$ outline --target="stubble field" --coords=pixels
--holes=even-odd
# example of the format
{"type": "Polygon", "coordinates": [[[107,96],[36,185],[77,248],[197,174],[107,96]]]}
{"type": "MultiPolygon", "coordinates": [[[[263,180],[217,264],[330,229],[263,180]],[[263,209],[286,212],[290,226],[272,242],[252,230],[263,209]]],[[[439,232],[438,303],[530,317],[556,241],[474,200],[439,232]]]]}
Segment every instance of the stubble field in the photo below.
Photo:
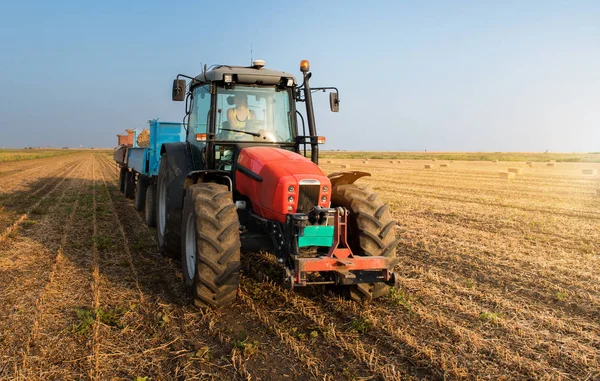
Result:
{"type": "Polygon", "coordinates": [[[266,380],[531,379],[599,379],[600,370],[600,176],[582,174],[582,169],[600,169],[600,164],[557,162],[553,168],[541,162],[530,168],[521,162],[403,160],[398,161],[338,158],[321,160],[323,171],[365,170],[373,176],[359,180],[377,190],[390,205],[401,242],[398,250],[397,283],[390,295],[364,306],[312,289],[290,292],[278,286],[281,272],[268,253],[250,253],[243,258],[243,274],[237,302],[231,309],[203,312],[187,305],[179,263],[163,257],[157,252],[153,229],[145,227],[142,217],[118,191],[116,171],[109,152],[82,151],[63,156],[0,163],[0,380],[217,380],[240,379],[266,380]],[[501,179],[497,173],[512,167],[524,168],[514,179],[501,179]]]}

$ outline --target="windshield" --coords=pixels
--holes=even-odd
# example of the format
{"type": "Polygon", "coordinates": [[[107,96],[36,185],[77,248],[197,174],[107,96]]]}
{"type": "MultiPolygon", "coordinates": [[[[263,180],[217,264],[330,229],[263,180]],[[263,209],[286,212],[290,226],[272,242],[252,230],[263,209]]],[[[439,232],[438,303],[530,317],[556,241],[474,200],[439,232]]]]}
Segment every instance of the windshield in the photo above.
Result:
{"type": "Polygon", "coordinates": [[[234,89],[218,88],[217,93],[217,113],[216,128],[217,140],[249,141],[262,142],[293,142],[293,132],[292,117],[290,107],[290,89],[278,89],[274,87],[257,87],[237,85],[234,89]]]}

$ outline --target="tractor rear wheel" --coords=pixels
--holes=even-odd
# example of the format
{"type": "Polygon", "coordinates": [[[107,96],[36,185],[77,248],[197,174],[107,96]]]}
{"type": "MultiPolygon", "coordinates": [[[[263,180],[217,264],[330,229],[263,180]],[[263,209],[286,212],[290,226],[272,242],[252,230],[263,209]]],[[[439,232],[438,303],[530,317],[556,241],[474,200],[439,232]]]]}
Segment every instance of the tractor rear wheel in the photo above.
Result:
{"type": "Polygon", "coordinates": [[[227,186],[214,183],[198,183],[190,186],[186,192],[182,216],[182,268],[185,282],[193,299],[193,304],[201,308],[209,307],[216,308],[227,306],[234,303],[239,283],[240,257],[240,240],[238,215],[229,190],[227,186]]]}
{"type": "Polygon", "coordinates": [[[145,199],[145,203],[144,212],[145,222],[147,226],[152,227],[156,226],[156,200],[155,191],[156,187],[155,184],[150,184],[146,190],[145,199]]]}
{"type": "Polygon", "coordinates": [[[165,256],[177,259],[180,258],[181,242],[181,215],[184,191],[182,185],[184,181],[178,181],[181,176],[185,177],[186,174],[178,167],[178,163],[173,160],[165,152],[161,159],[159,170],[156,193],[156,211],[157,239],[160,250],[165,256]]]}
{"type": "Polygon", "coordinates": [[[127,168],[122,167],[120,168],[119,177],[119,189],[121,193],[124,193],[125,189],[125,185],[126,175],[128,171],[127,168]]]}
{"type": "Polygon", "coordinates": [[[133,199],[135,195],[135,173],[131,171],[127,171],[125,175],[124,193],[126,198],[133,199]]]}
{"type": "MultiPolygon", "coordinates": [[[[353,184],[346,184],[332,188],[332,207],[344,207],[349,210],[348,233],[349,244],[354,255],[365,256],[375,256],[396,257],[396,248],[399,242],[396,238],[394,227],[396,223],[392,218],[387,205],[379,197],[373,190],[366,186],[353,184]]],[[[363,283],[343,288],[349,299],[360,301],[374,299],[389,293],[389,286],[384,283],[363,283]]]]}
{"type": "Polygon", "coordinates": [[[145,196],[147,189],[149,181],[149,177],[139,174],[135,189],[134,206],[137,211],[142,211],[144,208],[145,200],[145,196]]]}

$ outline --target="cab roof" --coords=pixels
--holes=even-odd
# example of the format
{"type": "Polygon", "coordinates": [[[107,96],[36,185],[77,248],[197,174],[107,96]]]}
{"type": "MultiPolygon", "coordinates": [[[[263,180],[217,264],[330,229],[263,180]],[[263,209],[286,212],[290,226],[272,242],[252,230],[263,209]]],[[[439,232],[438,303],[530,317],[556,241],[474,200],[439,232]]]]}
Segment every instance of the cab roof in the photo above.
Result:
{"type": "Polygon", "coordinates": [[[264,67],[249,67],[222,65],[217,65],[206,71],[206,72],[196,76],[192,84],[203,83],[218,81],[223,81],[223,76],[226,74],[232,74],[234,83],[274,85],[280,83],[284,79],[292,78],[295,84],[297,83],[295,77],[290,73],[268,69],[264,67]]]}

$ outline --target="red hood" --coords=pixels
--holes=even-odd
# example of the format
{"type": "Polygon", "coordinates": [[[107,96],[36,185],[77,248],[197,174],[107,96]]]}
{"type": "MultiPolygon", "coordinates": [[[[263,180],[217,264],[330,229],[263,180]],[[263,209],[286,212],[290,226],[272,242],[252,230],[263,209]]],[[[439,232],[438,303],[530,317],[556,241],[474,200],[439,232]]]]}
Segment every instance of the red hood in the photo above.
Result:
{"type": "MultiPolygon", "coordinates": [[[[285,221],[285,214],[290,213],[288,206],[293,205],[292,212],[296,212],[300,180],[317,180],[321,186],[331,187],[330,181],[317,165],[310,160],[296,153],[290,151],[272,147],[249,147],[241,150],[237,163],[261,177],[262,181],[252,179],[238,170],[236,172],[236,189],[242,194],[250,198],[254,211],[266,218],[285,221]],[[295,201],[291,203],[287,200],[289,196],[293,196],[295,201]],[[290,186],[295,187],[293,192],[287,191],[290,186]],[[276,212],[277,216],[271,215],[276,212]]],[[[325,194],[327,201],[318,203],[322,206],[329,206],[329,194],[325,194]]]]}

